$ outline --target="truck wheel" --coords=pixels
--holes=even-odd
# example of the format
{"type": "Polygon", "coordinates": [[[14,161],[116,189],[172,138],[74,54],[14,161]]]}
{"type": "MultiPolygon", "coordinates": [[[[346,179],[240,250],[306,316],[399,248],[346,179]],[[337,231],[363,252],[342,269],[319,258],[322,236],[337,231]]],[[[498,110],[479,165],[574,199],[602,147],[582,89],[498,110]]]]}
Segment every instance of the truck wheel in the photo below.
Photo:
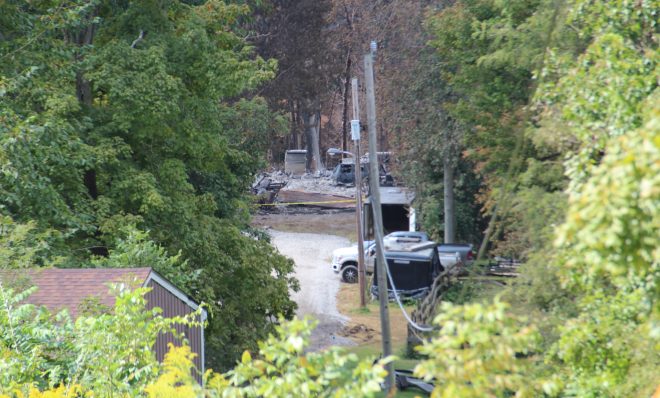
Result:
{"type": "Polygon", "coordinates": [[[358,270],[356,266],[352,265],[348,265],[343,268],[341,273],[342,277],[342,280],[347,283],[357,283],[358,281],[358,270]]]}

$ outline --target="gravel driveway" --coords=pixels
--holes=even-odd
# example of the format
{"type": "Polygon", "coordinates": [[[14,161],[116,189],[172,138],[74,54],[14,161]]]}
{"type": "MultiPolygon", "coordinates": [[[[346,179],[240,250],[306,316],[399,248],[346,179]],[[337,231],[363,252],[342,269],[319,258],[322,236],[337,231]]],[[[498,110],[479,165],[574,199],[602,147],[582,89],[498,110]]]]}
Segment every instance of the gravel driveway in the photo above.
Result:
{"type": "Polygon", "coordinates": [[[316,318],[319,322],[318,326],[312,333],[309,351],[315,351],[335,345],[355,345],[351,340],[337,335],[338,331],[343,327],[348,319],[337,311],[336,298],[339,289],[340,279],[331,269],[331,256],[334,249],[351,245],[349,240],[339,236],[319,234],[286,232],[269,230],[273,243],[283,255],[292,258],[295,263],[295,274],[300,283],[300,291],[291,293],[292,298],[298,305],[297,317],[302,318],[307,315],[316,318]]]}

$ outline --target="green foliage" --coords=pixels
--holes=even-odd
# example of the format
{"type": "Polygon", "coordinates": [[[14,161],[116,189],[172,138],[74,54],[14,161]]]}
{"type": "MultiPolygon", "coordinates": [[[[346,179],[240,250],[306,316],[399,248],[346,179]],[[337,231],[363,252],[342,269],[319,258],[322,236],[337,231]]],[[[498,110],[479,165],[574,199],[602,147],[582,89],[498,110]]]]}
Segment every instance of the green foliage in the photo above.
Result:
{"type": "MultiPolygon", "coordinates": [[[[641,2],[586,0],[569,3],[556,1],[506,2],[465,0],[432,14],[427,22],[445,72],[444,78],[457,95],[445,109],[467,128],[467,153],[484,175],[489,189],[481,199],[488,210],[497,201],[500,219],[496,229],[497,253],[528,258],[521,275],[507,295],[520,304],[519,312],[530,308],[545,337],[547,371],[557,374],[561,396],[600,397],[649,396],[656,386],[658,369],[657,348],[658,300],[658,225],[657,166],[658,153],[657,106],[658,49],[657,1],[641,2]],[[514,144],[513,136],[523,131],[525,139],[514,144]],[[557,247],[547,245],[557,237],[557,247]],[[568,179],[561,177],[563,167],[568,179]]],[[[525,373],[532,380],[536,371],[525,373]]]]}
{"type": "Polygon", "coordinates": [[[526,321],[507,314],[508,305],[496,299],[491,305],[475,304],[457,305],[443,303],[439,314],[433,323],[441,328],[438,334],[418,349],[423,354],[430,358],[423,361],[415,367],[415,374],[427,380],[435,379],[435,387],[432,397],[534,397],[539,387],[534,381],[528,379],[529,358],[540,338],[534,327],[524,325],[526,321]]]}
{"type": "Polygon", "coordinates": [[[148,233],[138,230],[133,226],[127,226],[122,229],[126,238],[118,238],[114,249],[110,250],[107,257],[98,257],[92,258],[91,265],[98,268],[119,268],[142,267],[151,267],[176,285],[185,289],[197,283],[201,270],[191,270],[186,260],[182,260],[181,252],[174,256],[169,256],[163,247],[148,239],[148,233]]]}
{"type": "MultiPolygon", "coordinates": [[[[622,1],[583,0],[574,4],[567,18],[582,38],[593,39],[583,52],[576,57],[560,53],[556,48],[551,48],[549,58],[541,74],[547,79],[537,96],[541,99],[546,116],[560,119],[578,143],[578,147],[571,160],[566,165],[572,184],[580,184],[590,175],[592,166],[596,165],[609,138],[618,136],[641,126],[645,99],[657,88],[658,65],[659,59],[656,43],[653,38],[660,32],[656,19],[657,1],[633,3],[622,1]]],[[[579,189],[576,185],[573,190],[579,189]]]]}
{"type": "Polygon", "coordinates": [[[512,150],[516,145],[517,134],[524,128],[524,114],[522,110],[530,95],[532,72],[542,58],[549,22],[548,14],[554,11],[550,4],[543,2],[516,1],[510,2],[476,1],[460,1],[427,18],[427,28],[432,35],[430,43],[436,50],[441,63],[442,78],[449,84],[455,96],[444,104],[450,115],[466,128],[467,154],[474,160],[482,163],[480,172],[501,174],[507,170],[512,150]]]}
{"type": "MultiPolygon", "coordinates": [[[[537,309],[543,314],[551,318],[555,316],[564,317],[576,315],[575,293],[562,285],[557,266],[557,255],[555,247],[547,247],[530,254],[526,261],[520,268],[520,275],[512,284],[511,288],[507,290],[507,300],[537,309]]],[[[539,319],[541,323],[546,319],[539,319]]]]}
{"type": "Polygon", "coordinates": [[[284,128],[282,121],[270,112],[263,98],[237,99],[273,77],[277,62],[259,58],[239,33],[238,22],[252,11],[246,6],[217,1],[187,2],[174,0],[165,2],[55,1],[34,3],[3,2],[0,23],[0,213],[31,227],[30,235],[41,238],[34,265],[42,265],[58,256],[65,267],[151,265],[198,300],[212,303],[216,318],[211,319],[207,333],[210,343],[208,359],[216,366],[230,365],[245,347],[252,347],[272,329],[268,318],[280,314],[292,316],[295,305],[288,297],[288,291],[296,286],[290,275],[293,265],[264,241],[244,235],[249,220],[248,189],[254,174],[264,163],[269,141],[284,128]],[[149,231],[150,242],[138,231],[149,231]],[[136,226],[134,231],[127,234],[126,225],[136,226]]]}
{"type": "Polygon", "coordinates": [[[259,356],[253,359],[247,350],[234,369],[224,374],[206,371],[204,387],[200,386],[194,377],[193,364],[194,355],[188,346],[172,347],[161,365],[156,361],[153,346],[159,333],[175,332],[174,325],[194,325],[193,318],[162,318],[160,309],[146,310],[145,288],[130,290],[124,285],[115,286],[116,302],[112,312],[91,316],[81,315],[74,323],[64,312],[53,317],[44,309],[21,303],[34,289],[28,289],[19,294],[0,285],[0,327],[7,332],[0,335],[0,397],[42,397],[61,397],[86,396],[109,397],[119,395],[126,397],[196,397],[200,396],[265,397],[297,396],[312,397],[370,397],[379,391],[384,378],[384,360],[373,366],[369,361],[359,361],[355,354],[344,354],[338,347],[318,353],[304,354],[313,325],[307,321],[284,322],[276,328],[277,336],[271,335],[260,345],[259,356]]]}
{"type": "MultiPolygon", "coordinates": [[[[660,226],[660,147],[660,111],[656,98],[652,97],[649,106],[653,106],[649,122],[645,127],[613,140],[607,148],[605,156],[579,191],[571,192],[566,224],[560,228],[557,244],[563,249],[566,257],[564,269],[566,279],[583,287],[602,286],[609,281],[613,286],[622,287],[632,285],[657,273],[660,260],[658,245],[660,226]]],[[[660,293],[658,286],[648,285],[649,292],[660,293]]]]}
{"type": "Polygon", "coordinates": [[[374,366],[367,360],[359,361],[355,354],[344,354],[340,348],[333,348],[316,353],[303,354],[311,331],[310,321],[295,321],[277,326],[277,336],[272,335],[265,341],[260,344],[259,357],[253,359],[249,352],[244,352],[241,360],[233,370],[223,375],[217,375],[208,381],[208,387],[222,393],[222,396],[245,397],[276,397],[289,396],[312,397],[371,397],[380,391],[380,383],[384,381],[385,372],[383,366],[386,361],[381,361],[374,366]]]}
{"type": "Polygon", "coordinates": [[[5,391],[27,383],[43,388],[54,385],[61,375],[61,369],[62,365],[58,363],[58,355],[62,350],[61,345],[58,341],[66,342],[62,337],[67,334],[52,329],[48,323],[49,315],[45,310],[19,304],[36,289],[32,288],[16,294],[12,290],[0,285],[0,298],[1,302],[0,323],[3,331],[0,342],[0,387],[5,391]],[[54,354],[51,358],[50,353],[54,354]]]}
{"type": "MultiPolygon", "coordinates": [[[[527,258],[522,274],[506,294],[517,305],[513,312],[529,314],[543,335],[544,364],[536,361],[519,375],[532,385],[544,374],[555,375],[545,392],[568,397],[613,397],[650,396],[657,386],[658,362],[659,263],[658,182],[658,99],[657,2],[638,2],[589,0],[567,3],[554,1],[504,2],[469,0],[457,2],[428,18],[446,81],[457,95],[444,109],[466,127],[466,152],[484,176],[488,189],[481,198],[487,210],[497,201],[500,219],[496,227],[497,253],[527,258]]],[[[498,368],[490,366],[480,371],[487,376],[498,368]]],[[[448,378],[439,367],[435,377],[448,378]]],[[[460,349],[474,348],[470,341],[460,349]]],[[[509,394],[524,392],[514,387],[509,394]]],[[[452,338],[460,335],[449,331],[452,338]]]]}
{"type": "Polygon", "coordinates": [[[465,281],[458,280],[450,285],[442,294],[442,299],[455,305],[462,305],[468,303],[472,301],[475,295],[476,291],[476,286],[474,283],[465,281]]]}
{"type": "Polygon", "coordinates": [[[644,391],[650,394],[655,378],[648,369],[660,369],[657,357],[643,355],[644,350],[657,351],[659,344],[658,323],[660,319],[660,252],[658,248],[660,224],[660,194],[659,185],[660,132],[658,102],[654,97],[649,97],[648,123],[644,127],[611,140],[606,149],[606,155],[578,191],[571,192],[566,223],[559,230],[557,243],[564,265],[559,273],[564,282],[581,296],[580,315],[562,328],[562,337],[555,346],[556,356],[566,367],[567,389],[580,396],[623,396],[644,391]],[[630,373],[637,374],[634,382],[624,383],[631,378],[630,373]]]}
{"type": "MultiPolygon", "coordinates": [[[[541,236],[551,234],[551,228],[543,228],[547,233],[539,234],[535,229],[546,217],[536,214],[542,203],[552,203],[561,206],[561,198],[555,192],[564,185],[562,166],[553,159],[560,156],[542,145],[530,145],[534,135],[529,104],[539,80],[536,72],[545,63],[547,47],[553,45],[559,55],[573,50],[582,42],[565,24],[566,4],[553,0],[529,1],[525,0],[515,1],[464,0],[441,6],[427,16],[426,28],[431,37],[429,43],[436,51],[438,71],[436,75],[442,92],[449,92],[438,106],[463,130],[462,155],[470,168],[468,175],[473,174],[480,184],[465,200],[481,207],[476,214],[490,216],[497,207],[497,218],[491,227],[496,244],[495,254],[524,258],[537,247],[543,245],[541,236]],[[554,170],[550,177],[536,178],[547,173],[549,167],[554,170]]],[[[485,226],[473,225],[479,238],[485,226]]],[[[547,211],[554,218],[555,208],[547,211]]],[[[437,140],[443,136],[435,132],[437,140]]]]}
{"type": "MultiPolygon", "coordinates": [[[[509,210],[505,216],[498,222],[502,233],[502,239],[491,253],[509,258],[515,258],[526,260],[535,253],[547,247],[554,237],[554,229],[563,219],[566,200],[566,195],[559,191],[549,192],[540,185],[532,185],[527,187],[521,186],[511,202],[509,210]]],[[[529,170],[520,177],[525,178],[529,170]]]]}
{"type": "Polygon", "coordinates": [[[643,322],[648,312],[648,303],[644,303],[644,289],[622,291],[618,293],[595,293],[581,303],[579,316],[558,327],[560,338],[551,350],[547,360],[557,360],[565,386],[563,393],[567,396],[594,397],[604,397],[649,396],[655,387],[659,362],[657,356],[646,354],[658,350],[658,340],[651,338],[647,325],[643,322]],[[640,372],[633,367],[646,368],[646,372],[640,372]],[[630,379],[636,372],[639,379],[630,379]]]}
{"type": "Polygon", "coordinates": [[[178,335],[173,326],[194,324],[193,318],[164,318],[159,315],[160,309],[146,310],[146,302],[144,298],[147,288],[139,288],[132,290],[123,283],[112,287],[116,300],[112,313],[91,316],[81,315],[74,323],[65,311],[53,316],[45,309],[22,303],[35,288],[16,293],[0,284],[0,327],[7,332],[0,337],[0,393],[25,394],[33,388],[46,389],[62,385],[69,387],[78,385],[94,391],[99,396],[108,396],[119,393],[138,397],[144,386],[158,374],[160,367],[152,350],[157,334],[169,332],[178,335]]]}
{"type": "Polygon", "coordinates": [[[0,215],[0,268],[9,269],[13,269],[30,268],[36,265],[43,265],[59,259],[50,259],[52,235],[50,231],[40,233],[36,231],[36,227],[34,222],[23,224],[17,224],[11,218],[0,215]]]}
{"type": "Polygon", "coordinates": [[[447,157],[454,172],[454,197],[456,221],[455,230],[457,241],[468,242],[476,242],[480,239],[481,231],[485,228],[479,205],[473,199],[483,187],[481,178],[473,170],[475,164],[460,154],[464,144],[463,130],[452,119],[445,109],[445,103],[453,98],[453,94],[442,79],[442,70],[437,56],[427,51],[417,61],[415,73],[416,78],[406,87],[400,100],[404,115],[400,117],[401,130],[406,132],[400,135],[397,142],[405,165],[399,171],[409,186],[414,187],[417,195],[415,205],[419,213],[419,220],[425,231],[439,241],[443,241],[444,225],[444,161],[447,157]]]}
{"type": "Polygon", "coordinates": [[[563,285],[562,290],[574,298],[576,306],[566,322],[556,327],[559,337],[553,346],[547,359],[561,376],[564,387],[562,393],[567,396],[602,397],[649,396],[656,386],[659,363],[657,355],[647,354],[658,350],[658,303],[660,279],[658,249],[660,238],[658,175],[659,146],[657,76],[657,45],[650,38],[658,33],[653,2],[647,3],[580,1],[574,5],[568,18],[582,37],[594,36],[592,41],[578,57],[557,56],[554,52],[543,72],[551,78],[541,92],[546,118],[559,119],[559,124],[567,127],[576,144],[566,163],[570,183],[568,187],[568,207],[564,224],[557,229],[555,264],[561,264],[553,273],[563,285]]]}
{"type": "MultiPolygon", "coordinates": [[[[142,389],[144,381],[154,377],[158,369],[153,349],[153,345],[159,333],[170,332],[179,335],[172,326],[183,324],[192,325],[194,317],[190,316],[185,320],[177,318],[164,318],[158,315],[161,309],[146,310],[146,302],[144,295],[148,289],[138,288],[124,293],[120,289],[117,295],[113,314],[94,317],[79,317],[75,323],[75,332],[78,336],[73,342],[73,348],[77,355],[75,359],[73,373],[69,378],[70,382],[87,386],[101,395],[110,395],[118,392],[134,395],[142,389]]],[[[125,290],[125,286],[118,287],[125,290]]]]}

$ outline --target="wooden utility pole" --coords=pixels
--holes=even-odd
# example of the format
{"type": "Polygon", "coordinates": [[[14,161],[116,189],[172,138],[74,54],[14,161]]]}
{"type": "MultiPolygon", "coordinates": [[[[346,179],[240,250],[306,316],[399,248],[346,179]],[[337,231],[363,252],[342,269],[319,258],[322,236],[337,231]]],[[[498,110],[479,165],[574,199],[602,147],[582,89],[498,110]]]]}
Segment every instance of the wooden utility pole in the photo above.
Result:
{"type": "MultiPolygon", "coordinates": [[[[454,166],[450,157],[449,152],[451,148],[445,148],[446,152],[443,161],[443,175],[444,197],[444,220],[445,224],[444,229],[444,243],[447,244],[455,243],[455,230],[456,220],[454,196],[454,166]]],[[[449,140],[446,140],[446,146],[449,140]]]]}
{"type": "Polygon", "coordinates": [[[358,85],[358,79],[352,78],[352,93],[353,119],[351,123],[352,129],[352,138],[354,142],[355,149],[354,162],[356,193],[356,221],[358,240],[358,277],[360,293],[360,307],[366,308],[366,278],[364,248],[364,240],[362,228],[362,181],[360,155],[360,132],[359,121],[360,115],[359,108],[358,85]],[[353,131],[356,120],[357,122],[357,134],[353,131]]]}
{"type": "MultiPolygon", "coordinates": [[[[366,94],[367,118],[369,138],[369,157],[370,173],[369,178],[371,205],[373,212],[377,261],[378,292],[380,308],[382,342],[383,348],[383,357],[392,356],[390,325],[388,307],[389,302],[386,263],[383,245],[383,226],[379,184],[380,183],[378,166],[375,95],[373,69],[373,49],[371,54],[364,55],[366,94]]],[[[393,363],[389,362],[385,367],[387,374],[385,382],[385,389],[389,391],[395,388],[393,363]]]]}

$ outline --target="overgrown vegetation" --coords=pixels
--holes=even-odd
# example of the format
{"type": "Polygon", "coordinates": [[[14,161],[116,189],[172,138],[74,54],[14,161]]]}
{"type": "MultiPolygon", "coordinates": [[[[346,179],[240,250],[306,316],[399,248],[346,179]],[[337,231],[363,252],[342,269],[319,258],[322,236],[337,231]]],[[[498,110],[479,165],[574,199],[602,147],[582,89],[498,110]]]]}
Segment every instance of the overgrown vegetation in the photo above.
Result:
{"type": "Polygon", "coordinates": [[[658,2],[550,1],[508,1],[464,0],[431,13],[427,25],[439,58],[440,79],[449,95],[441,108],[462,126],[464,155],[479,165],[476,169],[487,184],[481,198],[491,220],[485,235],[495,243],[492,253],[527,259],[520,278],[504,297],[516,303],[511,312],[530,314],[542,333],[542,354],[526,374],[529,382],[553,373],[552,389],[559,396],[602,397],[650,396],[655,389],[659,362],[656,355],[644,353],[658,349],[657,332],[659,265],[657,152],[660,144],[658,125],[658,27],[654,17],[658,2]]]}
{"type": "Polygon", "coordinates": [[[346,354],[338,348],[319,353],[303,354],[313,325],[311,321],[294,321],[275,328],[276,332],[259,345],[258,358],[253,358],[246,350],[234,369],[224,374],[207,371],[203,376],[204,388],[197,380],[193,363],[194,355],[186,344],[180,347],[172,345],[162,364],[157,361],[152,347],[158,334],[164,332],[176,333],[175,325],[192,325],[192,318],[163,318],[157,309],[147,311],[144,296],[148,288],[129,289],[125,284],[114,285],[116,303],[111,313],[92,316],[81,315],[74,322],[65,311],[53,316],[45,309],[21,303],[34,289],[17,292],[0,284],[0,328],[5,331],[0,337],[0,397],[80,397],[85,396],[108,397],[120,395],[130,397],[197,397],[201,396],[266,397],[296,396],[307,397],[340,397],[373,396],[379,389],[385,372],[381,362],[375,366],[369,361],[359,361],[354,354],[346,354]]]}
{"type": "MultiPolygon", "coordinates": [[[[0,314],[0,389],[9,396],[53,394],[78,397],[92,391],[95,395],[160,396],[370,396],[378,390],[383,370],[334,350],[302,355],[308,325],[282,322],[276,338],[268,336],[279,314],[290,317],[295,309],[287,290],[296,288],[291,262],[278,255],[262,235],[249,229],[246,189],[269,144],[284,124],[259,97],[244,96],[275,75],[275,63],[257,57],[238,32],[249,11],[245,6],[213,1],[194,6],[184,2],[62,2],[0,3],[0,233],[0,259],[2,268],[151,265],[196,298],[211,303],[213,315],[207,329],[208,358],[215,367],[240,362],[225,374],[208,374],[205,390],[191,377],[188,349],[174,349],[164,365],[156,363],[149,349],[156,334],[175,322],[143,311],[142,290],[120,293],[114,312],[86,314],[76,321],[19,303],[30,291],[17,293],[3,287],[0,314]],[[266,339],[257,352],[256,339],[266,339]]],[[[428,357],[415,369],[419,376],[437,380],[435,397],[472,397],[493,396],[612,397],[650,396],[657,387],[660,361],[660,103],[658,91],[658,1],[460,0],[431,2],[423,19],[417,2],[392,1],[383,7],[398,17],[407,13],[426,23],[386,33],[386,44],[412,58],[410,62],[384,55],[385,77],[401,73],[401,89],[382,104],[384,125],[410,132],[404,147],[408,177],[418,190],[426,227],[437,237],[441,235],[443,174],[449,160],[455,173],[459,239],[478,240],[484,228],[493,253],[526,259],[520,278],[493,303],[474,303],[473,290],[456,287],[435,320],[441,330],[419,350],[428,357]]],[[[378,12],[346,1],[346,22],[333,32],[350,31],[342,50],[357,51],[355,21],[378,12]]]]}
{"type": "Polygon", "coordinates": [[[145,230],[161,249],[149,248],[155,258],[145,256],[139,264],[152,266],[197,300],[211,303],[213,315],[207,328],[207,359],[213,367],[228,366],[248,347],[256,347],[257,338],[265,338],[277,314],[292,317],[295,307],[287,292],[297,286],[291,276],[292,262],[277,254],[262,234],[253,234],[248,227],[250,199],[246,197],[252,176],[263,166],[271,136],[281,133],[282,118],[270,112],[263,98],[243,96],[274,75],[277,62],[257,57],[240,33],[239,20],[251,12],[246,6],[215,1],[189,2],[170,0],[163,2],[90,1],[2,2],[0,6],[0,206],[4,229],[14,221],[28,240],[44,237],[34,254],[39,260],[29,264],[18,258],[1,266],[40,266],[54,259],[63,267],[106,266],[120,248],[123,266],[139,265],[128,245],[145,240],[145,230]],[[181,255],[176,263],[161,263],[156,259],[163,254],[181,255]]]}

